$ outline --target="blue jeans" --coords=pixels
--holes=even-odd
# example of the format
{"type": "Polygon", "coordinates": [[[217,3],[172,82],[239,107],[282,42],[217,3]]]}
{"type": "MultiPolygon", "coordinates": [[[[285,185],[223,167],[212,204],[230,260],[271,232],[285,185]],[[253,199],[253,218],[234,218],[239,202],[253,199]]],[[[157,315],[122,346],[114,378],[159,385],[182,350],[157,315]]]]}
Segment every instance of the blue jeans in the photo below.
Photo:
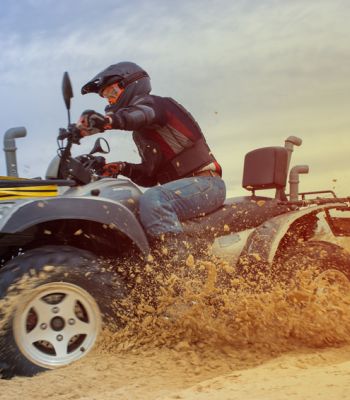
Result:
{"type": "Polygon", "coordinates": [[[181,221],[193,218],[202,214],[211,212],[218,208],[223,204],[226,194],[225,182],[220,177],[204,176],[181,179],[148,189],[140,198],[139,209],[141,222],[148,235],[155,237],[159,236],[165,233],[183,233],[181,221]]]}

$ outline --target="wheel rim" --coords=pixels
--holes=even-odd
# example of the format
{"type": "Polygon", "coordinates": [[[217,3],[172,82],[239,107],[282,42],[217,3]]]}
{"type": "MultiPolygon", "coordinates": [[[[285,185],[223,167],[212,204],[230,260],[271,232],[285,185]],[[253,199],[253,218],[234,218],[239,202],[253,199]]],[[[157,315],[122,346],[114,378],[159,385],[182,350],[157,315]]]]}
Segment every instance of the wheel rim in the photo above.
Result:
{"type": "Polygon", "coordinates": [[[14,338],[19,349],[25,357],[35,364],[48,369],[52,369],[67,365],[86,355],[93,347],[99,334],[102,322],[99,308],[93,297],[85,290],[73,284],[62,282],[55,282],[42,285],[30,291],[28,295],[17,309],[14,316],[13,325],[14,338]]]}

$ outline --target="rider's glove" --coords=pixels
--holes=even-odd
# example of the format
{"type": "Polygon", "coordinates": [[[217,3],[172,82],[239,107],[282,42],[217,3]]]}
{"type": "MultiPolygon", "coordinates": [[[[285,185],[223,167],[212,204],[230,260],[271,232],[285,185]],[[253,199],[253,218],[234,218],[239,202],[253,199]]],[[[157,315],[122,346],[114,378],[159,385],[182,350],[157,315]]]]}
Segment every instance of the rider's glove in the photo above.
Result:
{"type": "Polygon", "coordinates": [[[108,128],[105,129],[125,129],[125,121],[121,116],[120,114],[111,112],[107,112],[106,117],[109,121],[109,122],[108,128]]]}
{"type": "Polygon", "coordinates": [[[72,143],[79,144],[80,144],[81,134],[80,130],[77,128],[76,124],[70,124],[68,128],[69,129],[61,128],[59,130],[59,134],[57,138],[58,140],[62,140],[62,141],[66,139],[71,138],[72,143]]]}
{"type": "Polygon", "coordinates": [[[81,137],[81,132],[77,126],[75,125],[77,124],[70,124],[69,127],[69,131],[71,135],[72,139],[72,142],[76,144],[80,144],[80,140],[82,136],[81,137]]]}
{"type": "Polygon", "coordinates": [[[123,162],[116,162],[112,163],[108,163],[104,165],[103,170],[103,176],[110,177],[116,177],[121,173],[123,168],[125,167],[125,163],[123,162]]]}
{"type": "Polygon", "coordinates": [[[81,115],[77,124],[77,128],[80,130],[80,134],[82,137],[91,135],[103,132],[107,129],[111,129],[111,121],[110,117],[105,116],[93,110],[85,110],[81,115]]]}

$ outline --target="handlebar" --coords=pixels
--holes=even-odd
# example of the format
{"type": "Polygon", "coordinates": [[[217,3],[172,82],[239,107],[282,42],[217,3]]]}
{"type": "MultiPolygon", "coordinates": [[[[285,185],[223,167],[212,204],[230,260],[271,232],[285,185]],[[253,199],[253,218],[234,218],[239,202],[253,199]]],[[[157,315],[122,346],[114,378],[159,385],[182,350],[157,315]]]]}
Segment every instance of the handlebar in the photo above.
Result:
{"type": "MultiPolygon", "coordinates": [[[[106,159],[102,156],[97,156],[93,155],[96,153],[108,154],[110,150],[108,142],[102,138],[98,138],[89,154],[83,154],[73,158],[71,151],[73,144],[80,144],[81,136],[80,131],[76,126],[76,124],[69,124],[67,129],[65,128],[60,128],[57,138],[58,148],[58,155],[60,159],[59,177],[63,179],[74,179],[79,184],[86,184],[96,180],[107,176],[104,171],[104,167],[106,164],[106,159]]],[[[112,177],[118,177],[116,175],[112,177]]]]}

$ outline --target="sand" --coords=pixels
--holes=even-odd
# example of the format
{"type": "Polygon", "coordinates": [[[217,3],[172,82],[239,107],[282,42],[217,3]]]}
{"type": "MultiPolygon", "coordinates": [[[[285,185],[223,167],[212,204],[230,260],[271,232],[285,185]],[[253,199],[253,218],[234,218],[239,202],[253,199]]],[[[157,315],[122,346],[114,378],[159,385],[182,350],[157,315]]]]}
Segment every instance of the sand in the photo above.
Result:
{"type": "Polygon", "coordinates": [[[272,400],[295,399],[350,399],[350,294],[343,284],[314,284],[308,272],[300,277],[298,286],[292,285],[287,287],[276,285],[268,290],[251,290],[242,281],[233,280],[229,290],[215,287],[216,271],[226,267],[222,263],[191,262],[188,267],[204,271],[205,279],[201,281],[196,278],[182,280],[184,291],[181,296],[174,294],[173,289],[162,295],[163,307],[153,312],[151,307],[139,306],[138,319],[131,318],[126,329],[116,333],[105,330],[97,347],[86,358],[69,366],[28,378],[17,377],[11,380],[0,380],[0,400],[25,399],[76,400],[169,399],[272,400]]]}
{"type": "Polygon", "coordinates": [[[311,399],[349,399],[350,385],[350,346],[338,348],[330,348],[317,351],[305,348],[286,353],[281,356],[269,358],[255,353],[245,353],[243,363],[236,365],[230,356],[225,358],[214,351],[205,365],[197,366],[190,354],[176,354],[172,351],[160,349],[139,354],[109,355],[92,355],[74,365],[57,370],[48,372],[32,378],[16,378],[10,381],[0,381],[0,399],[77,399],[81,400],[148,399],[216,399],[220,400],[249,399],[269,400],[296,399],[304,400],[311,399]]]}

